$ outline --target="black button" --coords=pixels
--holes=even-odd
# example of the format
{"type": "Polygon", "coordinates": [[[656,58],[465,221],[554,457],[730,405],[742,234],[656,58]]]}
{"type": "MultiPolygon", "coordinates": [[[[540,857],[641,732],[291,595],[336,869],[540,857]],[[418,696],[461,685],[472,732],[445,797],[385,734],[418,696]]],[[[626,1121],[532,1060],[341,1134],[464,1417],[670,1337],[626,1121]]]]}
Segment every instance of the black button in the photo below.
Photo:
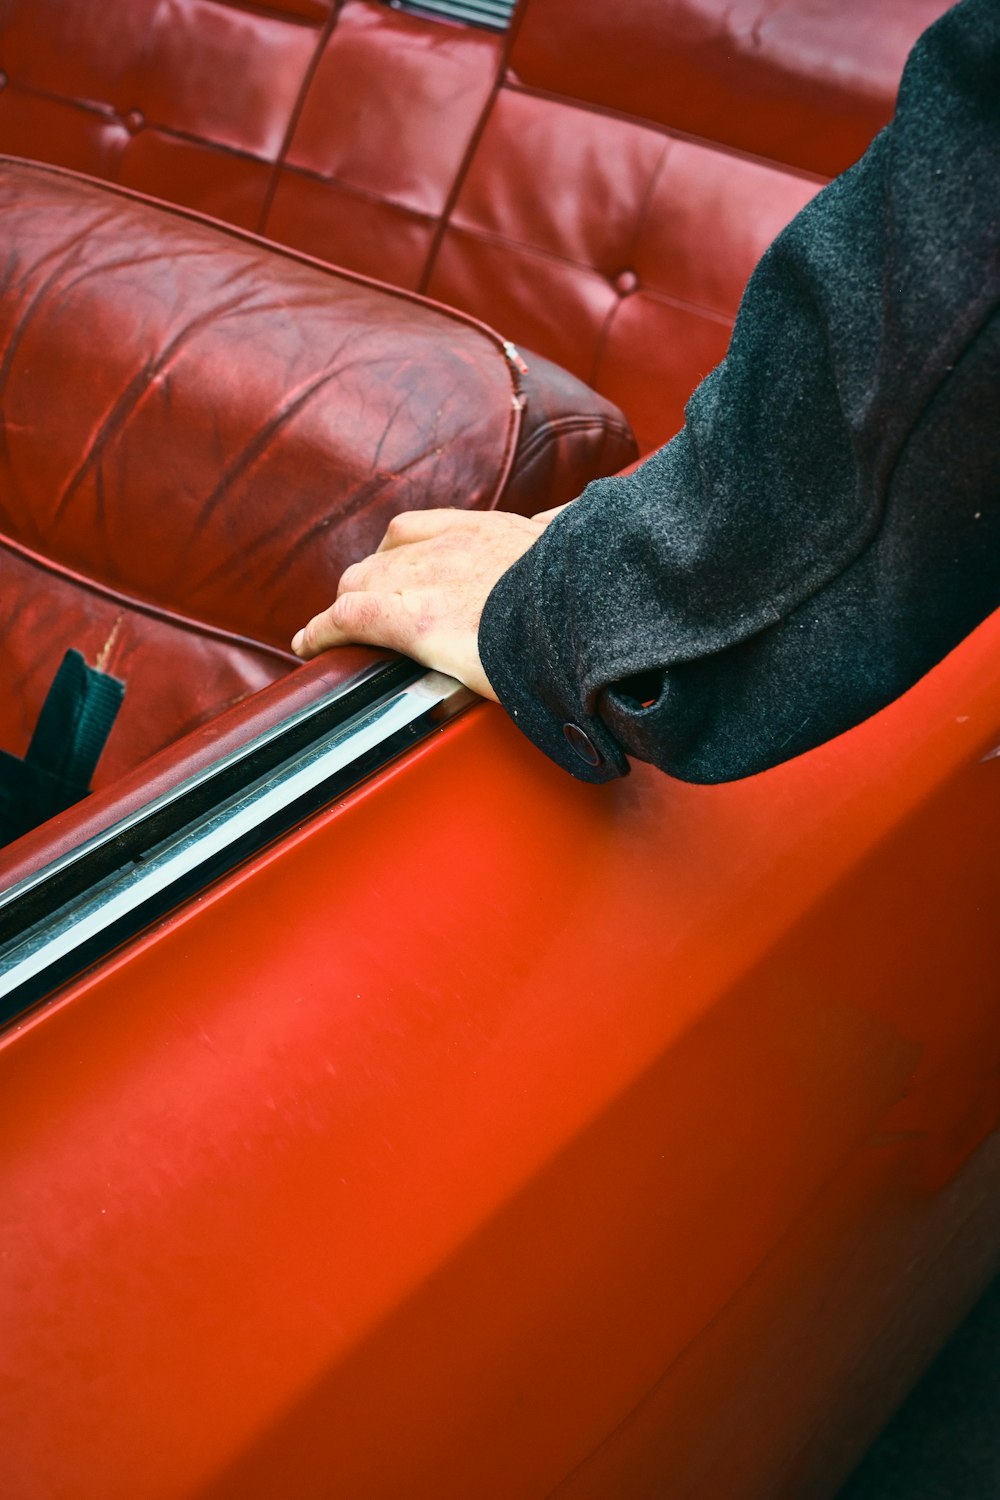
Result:
{"type": "Polygon", "coordinates": [[[576,724],[569,722],[563,726],[563,732],[567,741],[577,756],[586,763],[595,767],[601,764],[603,757],[586,732],[576,724]]]}

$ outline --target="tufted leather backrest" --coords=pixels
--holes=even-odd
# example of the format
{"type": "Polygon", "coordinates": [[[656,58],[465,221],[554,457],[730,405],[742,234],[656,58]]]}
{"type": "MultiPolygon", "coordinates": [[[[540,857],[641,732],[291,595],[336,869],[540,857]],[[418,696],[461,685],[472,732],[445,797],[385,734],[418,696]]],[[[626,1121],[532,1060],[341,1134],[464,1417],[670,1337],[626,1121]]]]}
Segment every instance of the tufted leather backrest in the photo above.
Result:
{"type": "Polygon", "coordinates": [[[684,404],[694,386],[724,355],[745,281],[770,241],[828,177],[851,163],[889,116],[905,54],[918,32],[946,7],[942,0],[779,0],[619,0],[524,0],[518,11],[509,66],[455,200],[428,285],[434,296],[493,318],[529,347],[542,349],[623,407],[645,450],[665,441],[682,425],[684,404]]]}
{"type": "Polygon", "coordinates": [[[275,0],[265,8],[232,0],[0,0],[0,149],[70,165],[202,210],[334,262],[463,307],[570,370],[624,407],[646,448],[677,430],[689,390],[723,356],[745,278],[772,237],[828,176],[850,163],[889,115],[904,55],[918,33],[946,8],[945,0],[736,0],[520,0],[511,38],[405,13],[375,0],[275,0]]]}
{"type": "Polygon", "coordinates": [[[530,348],[539,348],[626,409],[644,450],[667,440],[683,423],[683,407],[694,386],[724,356],[742,289],[753,266],[770,241],[817,189],[817,178],[531,88],[512,75],[498,94],[448,223],[428,285],[433,297],[491,318],[530,348]]]}
{"type": "Polygon", "coordinates": [[[425,19],[390,9],[378,0],[345,0],[306,85],[262,227],[269,236],[341,264],[407,287],[422,288],[443,221],[501,71],[505,41],[495,34],[425,19]]]}
{"type": "Polygon", "coordinates": [[[336,9],[335,0],[276,0],[265,8],[195,0],[0,0],[0,60],[5,86],[0,98],[0,150],[57,163],[200,208],[247,228],[258,226],[271,183],[271,166],[281,155],[307,77],[336,9]]]}
{"type": "Polygon", "coordinates": [[[469,145],[503,64],[503,40],[494,34],[429,21],[391,10],[379,0],[282,0],[264,7],[235,0],[0,0],[0,150],[61,164],[183,204],[400,286],[417,288],[469,145]]]}
{"type": "Polygon", "coordinates": [[[615,5],[599,0],[524,0],[510,67],[523,86],[610,110],[822,175],[833,176],[859,156],[890,116],[903,61],[917,36],[947,8],[948,0],[704,0],[630,0],[615,5]]]}

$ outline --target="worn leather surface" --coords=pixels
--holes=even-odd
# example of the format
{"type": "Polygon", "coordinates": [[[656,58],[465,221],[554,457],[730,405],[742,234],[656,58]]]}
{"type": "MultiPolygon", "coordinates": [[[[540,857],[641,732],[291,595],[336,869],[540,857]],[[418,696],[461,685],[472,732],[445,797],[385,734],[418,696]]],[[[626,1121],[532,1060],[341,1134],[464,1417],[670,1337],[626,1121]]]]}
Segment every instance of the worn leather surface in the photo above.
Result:
{"type": "Polygon", "coordinates": [[[301,109],[278,172],[273,200],[263,222],[264,233],[327,259],[412,288],[421,285],[456,184],[500,73],[504,41],[494,34],[468,27],[446,25],[389,9],[374,0],[350,0],[340,10],[303,95],[301,109]]]}
{"type": "Polygon", "coordinates": [[[712,0],[529,0],[518,8],[509,66],[458,192],[428,284],[434,296],[485,315],[578,374],[625,409],[644,450],[657,446],[681,428],[685,402],[697,383],[724,355],[744,284],[766,246],[827,178],[849,164],[891,114],[896,84],[910,43],[946,7],[942,0],[861,4],[858,0],[746,0],[731,6],[712,0]]]}
{"type": "Polygon", "coordinates": [[[377,0],[284,0],[265,7],[220,0],[0,0],[0,149],[68,165],[207,212],[318,256],[466,309],[576,374],[624,408],[646,449],[666,440],[680,425],[687,394],[724,353],[742,288],[762,249],[824,179],[850,163],[890,115],[902,61],[915,36],[946,7],[946,0],[677,0],[521,0],[510,38],[396,11],[377,0]]]}
{"type": "Polygon", "coordinates": [[[260,643],[224,634],[164,610],[145,606],[139,595],[110,590],[76,569],[72,574],[34,554],[20,552],[0,533],[0,744],[20,757],[25,751],[50,683],[67,648],[76,647],[89,662],[126,681],[125,701],[97,768],[94,785],[105,786],[159,748],[185,734],[214,713],[286,674],[292,665],[291,658],[260,643]]]}
{"type": "Polygon", "coordinates": [[[514,368],[496,335],[464,316],[308,262],[305,258],[57,170],[0,161],[0,205],[6,242],[0,282],[0,613],[5,691],[0,702],[0,745],[20,755],[57,662],[71,644],[129,684],[125,703],[99,771],[103,783],[294,665],[286,646],[296,627],[333,597],[342,568],[376,546],[393,513],[437,504],[484,508],[506,503],[531,511],[570,497],[596,472],[611,472],[636,452],[620,415],[571,377],[537,360],[523,374],[514,368]]]}

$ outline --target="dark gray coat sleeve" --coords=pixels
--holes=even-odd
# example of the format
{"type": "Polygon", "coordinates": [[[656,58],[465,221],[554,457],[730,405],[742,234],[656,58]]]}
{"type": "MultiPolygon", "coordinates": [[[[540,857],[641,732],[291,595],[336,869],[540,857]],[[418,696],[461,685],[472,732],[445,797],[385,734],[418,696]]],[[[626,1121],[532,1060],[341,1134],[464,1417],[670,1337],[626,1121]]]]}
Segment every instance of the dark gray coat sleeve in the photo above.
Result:
{"type": "Polygon", "coordinates": [[[684,430],[632,475],[594,481],[496,585],[484,610],[478,639],[484,667],[506,709],[541,749],[576,775],[598,782],[624,773],[631,754],[692,782],[739,778],[778,763],[848,728],[899,696],[1000,602],[1000,2],[965,0],[921,37],[904,71],[894,120],[858,164],[819,194],[771,245],[746,287],[727,357],[691,396],[684,430]],[[584,730],[600,762],[581,760],[566,725],[584,730]]]}

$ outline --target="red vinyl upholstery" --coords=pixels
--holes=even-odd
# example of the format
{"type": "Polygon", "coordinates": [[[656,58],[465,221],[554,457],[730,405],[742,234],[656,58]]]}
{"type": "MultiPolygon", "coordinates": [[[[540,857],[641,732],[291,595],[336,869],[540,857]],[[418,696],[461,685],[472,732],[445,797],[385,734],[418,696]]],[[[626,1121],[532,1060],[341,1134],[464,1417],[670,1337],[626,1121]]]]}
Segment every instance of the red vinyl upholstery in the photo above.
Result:
{"type": "Polygon", "coordinates": [[[273,200],[262,224],[264,233],[320,256],[407,287],[420,287],[467,156],[499,76],[503,53],[501,37],[472,28],[444,25],[392,10],[375,0],[349,0],[341,8],[304,93],[301,108],[278,174],[273,200]]]}
{"type": "Polygon", "coordinates": [[[0,150],[62,163],[210,213],[325,259],[462,307],[570,370],[624,408],[646,449],[674,433],[693,385],[723,356],[744,281],[765,245],[825,178],[849,164],[890,115],[899,72],[911,42],[946,6],[945,0],[662,0],[520,0],[511,38],[406,14],[378,0],[281,0],[265,7],[224,0],[0,0],[0,150]]]}
{"type": "Polygon", "coordinates": [[[0,454],[0,628],[6,686],[0,702],[0,745],[21,755],[54,671],[69,645],[128,682],[129,691],[99,772],[105,783],[234,700],[284,674],[293,662],[286,645],[297,626],[333,598],[342,568],[374,548],[395,512],[440,504],[539,510],[554,494],[568,500],[596,472],[612,472],[636,452],[621,415],[573,378],[534,358],[526,375],[514,369],[498,337],[466,316],[309,262],[302,257],[63,172],[9,161],[0,164],[5,260],[0,297],[0,385],[4,438],[0,454]]]}
{"type": "Polygon", "coordinates": [[[501,89],[456,204],[428,284],[433,296],[488,316],[530,347],[543,350],[627,410],[643,450],[662,444],[682,425],[684,405],[693,388],[724,356],[743,284],[768,242],[816,190],[816,180],[698,142],[672,137],[659,129],[536,93],[513,83],[501,89]]]}

